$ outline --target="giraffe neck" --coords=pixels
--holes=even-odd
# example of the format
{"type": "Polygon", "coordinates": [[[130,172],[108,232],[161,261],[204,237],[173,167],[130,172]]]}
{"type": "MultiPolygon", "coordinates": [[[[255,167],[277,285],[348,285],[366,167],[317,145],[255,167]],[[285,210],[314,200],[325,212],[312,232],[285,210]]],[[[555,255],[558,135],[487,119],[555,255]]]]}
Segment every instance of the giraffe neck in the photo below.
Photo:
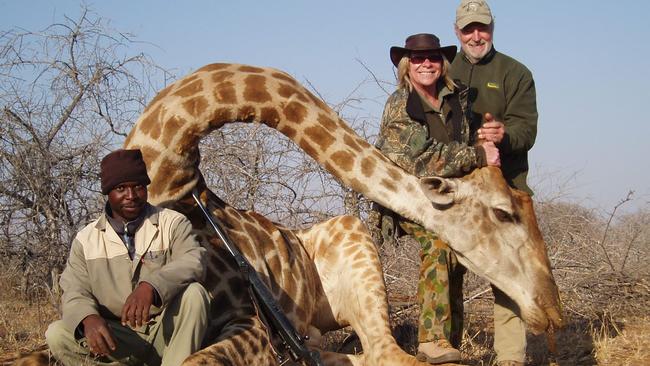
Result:
{"type": "Polygon", "coordinates": [[[167,87],[159,93],[145,110],[125,142],[126,148],[140,148],[147,164],[152,182],[149,189],[150,202],[160,204],[180,200],[187,196],[202,178],[199,168],[199,142],[204,136],[228,123],[237,121],[262,123],[283,133],[345,185],[405,217],[419,222],[430,221],[437,214],[422,190],[416,177],[408,174],[388,160],[375,148],[356,134],[335,112],[286,73],[274,69],[232,64],[213,64],[204,67],[167,87]]]}

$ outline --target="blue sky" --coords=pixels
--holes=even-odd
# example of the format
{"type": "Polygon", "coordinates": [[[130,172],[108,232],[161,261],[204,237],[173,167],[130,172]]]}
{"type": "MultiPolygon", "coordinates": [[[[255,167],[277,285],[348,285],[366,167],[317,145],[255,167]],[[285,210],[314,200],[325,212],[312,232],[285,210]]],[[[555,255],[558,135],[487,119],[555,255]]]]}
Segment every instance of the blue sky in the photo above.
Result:
{"type": "MultiPolygon", "coordinates": [[[[537,142],[530,154],[531,169],[530,182],[540,198],[563,194],[562,198],[609,212],[631,189],[636,192],[630,208],[650,207],[650,123],[647,111],[650,81],[647,16],[650,12],[650,2],[638,0],[618,1],[572,1],[493,0],[489,2],[496,19],[495,44],[497,49],[518,59],[531,69],[536,81],[540,117],[537,142]]],[[[156,62],[180,76],[208,63],[224,61],[276,67],[285,70],[303,82],[308,80],[329,103],[339,103],[369,76],[359,59],[382,80],[394,82],[392,66],[388,56],[390,46],[401,45],[409,34],[425,32],[438,34],[444,44],[458,44],[452,30],[457,1],[400,2],[379,0],[371,1],[209,1],[117,0],[85,2],[94,12],[109,20],[112,27],[135,34],[142,42],[140,51],[150,54],[156,62]]],[[[21,27],[31,30],[41,29],[66,15],[77,18],[81,1],[0,0],[0,30],[21,27]]],[[[355,93],[365,101],[348,112],[350,118],[365,118],[377,124],[387,95],[372,82],[367,82],[355,93]]]]}

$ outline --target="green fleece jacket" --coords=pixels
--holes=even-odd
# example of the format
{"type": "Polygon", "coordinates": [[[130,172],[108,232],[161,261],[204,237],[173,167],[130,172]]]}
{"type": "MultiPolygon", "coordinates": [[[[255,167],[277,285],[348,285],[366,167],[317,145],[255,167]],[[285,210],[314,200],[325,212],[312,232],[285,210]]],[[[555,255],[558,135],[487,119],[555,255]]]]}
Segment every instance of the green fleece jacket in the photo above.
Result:
{"type": "Polygon", "coordinates": [[[528,152],[532,147],[536,139],[538,112],[537,114],[535,84],[531,73],[524,65],[512,58],[496,51],[494,47],[478,64],[471,64],[462,51],[454,59],[450,72],[451,77],[469,87],[469,101],[471,113],[470,125],[473,132],[480,127],[484,113],[489,112],[499,121],[505,123],[505,135],[503,140],[498,146],[501,156],[502,171],[509,184],[532,195],[532,191],[528,186],[526,181],[528,170],[528,152]]]}
{"type": "Polygon", "coordinates": [[[60,283],[63,290],[62,302],[63,322],[71,332],[75,332],[81,321],[90,314],[98,314],[107,319],[119,319],[124,302],[140,281],[149,282],[155,289],[160,297],[162,303],[161,307],[152,306],[149,313],[156,315],[183,289],[191,283],[203,280],[206,266],[205,255],[206,250],[200,246],[193,233],[191,224],[186,217],[175,211],[147,205],[147,216],[135,233],[135,256],[131,261],[126,247],[107,219],[105,213],[82,229],[75,237],[66,267],[61,277],[60,283]]]}

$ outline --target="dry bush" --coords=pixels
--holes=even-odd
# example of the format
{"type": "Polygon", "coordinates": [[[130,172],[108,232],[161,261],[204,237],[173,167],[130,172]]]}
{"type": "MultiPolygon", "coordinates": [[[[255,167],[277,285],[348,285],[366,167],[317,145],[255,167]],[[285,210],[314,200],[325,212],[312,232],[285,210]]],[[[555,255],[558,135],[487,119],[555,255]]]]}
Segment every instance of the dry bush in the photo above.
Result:
{"type": "Polygon", "coordinates": [[[51,271],[63,269],[71,241],[77,231],[101,210],[101,197],[98,193],[98,167],[100,158],[119,144],[157,85],[151,85],[152,76],[160,70],[142,53],[130,54],[127,47],[132,41],[129,34],[109,28],[107,22],[83,7],[78,18],[66,18],[39,31],[16,29],[0,32],[0,188],[0,253],[6,265],[18,267],[24,280],[20,285],[24,295],[38,287],[37,291],[52,289],[51,271]]]}

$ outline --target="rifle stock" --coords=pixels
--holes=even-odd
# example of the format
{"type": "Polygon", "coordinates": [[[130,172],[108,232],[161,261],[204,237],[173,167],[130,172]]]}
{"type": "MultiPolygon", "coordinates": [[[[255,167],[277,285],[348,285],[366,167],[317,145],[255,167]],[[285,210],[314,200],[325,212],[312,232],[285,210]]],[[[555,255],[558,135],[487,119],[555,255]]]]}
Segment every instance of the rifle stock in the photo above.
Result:
{"type": "Polygon", "coordinates": [[[322,366],[320,355],[317,351],[310,351],[304,343],[306,337],[301,336],[284,313],[275,299],[256,271],[235,245],[229,239],[217,219],[212,216],[200,200],[196,190],[193,190],[192,196],[205,217],[217,234],[237,263],[241,271],[247,278],[250,284],[253,296],[253,300],[262,314],[264,318],[269,324],[267,324],[280,338],[283,346],[294,362],[302,362],[309,366],[322,366]]]}

